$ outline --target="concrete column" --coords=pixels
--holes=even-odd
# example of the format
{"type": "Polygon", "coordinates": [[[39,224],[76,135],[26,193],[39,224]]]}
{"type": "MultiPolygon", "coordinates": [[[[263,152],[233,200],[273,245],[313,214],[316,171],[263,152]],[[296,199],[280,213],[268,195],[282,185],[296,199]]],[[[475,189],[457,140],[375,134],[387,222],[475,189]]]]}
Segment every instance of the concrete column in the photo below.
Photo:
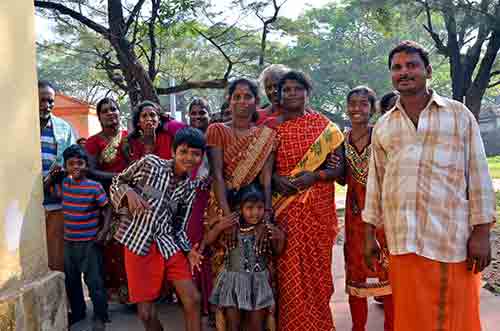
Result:
{"type": "Polygon", "coordinates": [[[0,73],[0,98],[1,102],[0,137],[0,324],[0,331],[12,331],[67,330],[66,299],[63,273],[49,271],[47,264],[47,256],[44,213],[42,207],[42,188],[40,152],[37,86],[35,52],[34,6],[31,0],[1,0],[0,5],[0,73]]]}

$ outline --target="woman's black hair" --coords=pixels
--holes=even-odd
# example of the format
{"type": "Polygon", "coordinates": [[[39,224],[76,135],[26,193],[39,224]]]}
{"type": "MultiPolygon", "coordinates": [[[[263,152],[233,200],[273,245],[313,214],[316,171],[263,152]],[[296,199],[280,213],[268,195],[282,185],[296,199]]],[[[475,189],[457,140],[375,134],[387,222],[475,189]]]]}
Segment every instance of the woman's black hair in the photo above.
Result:
{"type": "Polygon", "coordinates": [[[104,97],[106,98],[103,98],[98,102],[96,106],[96,110],[98,119],[102,110],[103,105],[108,104],[115,105],[118,110],[120,110],[118,105],[116,101],[113,99],[108,97],[104,97]]]}
{"type": "MultiPolygon", "coordinates": [[[[228,95],[228,100],[230,100],[235,91],[237,86],[240,85],[247,85],[257,102],[257,99],[259,99],[259,90],[258,86],[256,82],[252,80],[244,78],[240,78],[230,82],[230,83],[227,90],[228,92],[227,97],[228,95]]],[[[251,122],[256,122],[258,119],[258,114],[256,110],[251,116],[251,122]]],[[[228,102],[228,106],[229,108],[229,104],[228,102]]]]}
{"type": "Polygon", "coordinates": [[[71,158],[74,158],[83,159],[86,163],[88,166],[88,159],[87,155],[85,151],[81,146],[77,144],[73,144],[64,150],[63,155],[64,163],[66,166],[66,162],[71,158]]]}
{"type": "Polygon", "coordinates": [[[307,92],[308,97],[311,94],[312,90],[312,83],[310,78],[304,73],[300,71],[292,70],[287,73],[279,80],[277,90],[278,88],[278,98],[281,103],[282,99],[282,90],[286,81],[289,80],[295,81],[302,85],[307,92]]]}
{"type": "Polygon", "coordinates": [[[396,91],[391,91],[382,96],[380,100],[380,110],[382,114],[386,113],[388,111],[393,108],[396,102],[399,95],[400,94],[396,91]]]}
{"type": "Polygon", "coordinates": [[[191,102],[188,109],[188,113],[190,113],[192,109],[193,106],[199,106],[206,109],[209,114],[210,112],[210,108],[209,104],[207,100],[203,98],[194,98],[191,102]]]}
{"type": "Polygon", "coordinates": [[[137,105],[132,115],[132,121],[133,131],[129,136],[134,139],[137,138],[141,135],[141,130],[139,127],[140,116],[145,107],[151,107],[155,109],[158,115],[159,119],[159,125],[157,129],[156,128],[156,133],[158,133],[162,130],[163,126],[163,120],[161,112],[161,107],[153,101],[145,100],[137,105]]]}
{"type": "Polygon", "coordinates": [[[200,149],[205,152],[206,148],[206,140],[202,131],[198,129],[190,127],[186,127],[177,131],[174,138],[172,145],[174,151],[176,151],[177,147],[184,144],[191,148],[195,148],[200,149]]]}
{"type": "Polygon", "coordinates": [[[348,92],[346,99],[347,103],[348,103],[351,97],[356,94],[356,95],[360,95],[365,96],[367,97],[370,104],[370,113],[373,114],[376,110],[376,93],[370,88],[366,86],[362,85],[355,87],[348,92]]]}
{"type": "Polygon", "coordinates": [[[230,82],[227,89],[228,93],[227,92],[228,100],[230,100],[235,91],[237,86],[240,85],[247,85],[249,88],[254,97],[257,99],[259,98],[258,86],[256,82],[252,80],[245,78],[240,78],[234,80],[230,82]]]}

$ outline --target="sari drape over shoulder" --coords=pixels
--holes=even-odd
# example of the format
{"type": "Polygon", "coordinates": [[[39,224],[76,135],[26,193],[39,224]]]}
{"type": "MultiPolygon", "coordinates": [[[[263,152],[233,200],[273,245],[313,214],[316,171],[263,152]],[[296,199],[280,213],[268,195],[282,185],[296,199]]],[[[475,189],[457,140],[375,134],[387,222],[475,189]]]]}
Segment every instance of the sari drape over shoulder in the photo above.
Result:
{"type": "MultiPolygon", "coordinates": [[[[330,271],[332,248],[337,232],[337,219],[335,205],[333,182],[322,181],[316,183],[308,189],[290,197],[275,196],[273,203],[278,222],[287,234],[287,244],[285,250],[278,260],[278,331],[300,331],[305,330],[318,331],[333,330],[334,326],[328,302],[333,292],[333,282],[330,271]]],[[[275,167],[278,175],[293,177],[305,170],[314,171],[324,163],[328,155],[336,149],[343,141],[343,136],[339,129],[323,115],[308,113],[296,119],[287,121],[277,127],[278,146],[275,167]]]]}
{"type": "MultiPolygon", "coordinates": [[[[126,168],[128,163],[126,154],[127,144],[127,131],[122,131],[116,136],[108,141],[99,134],[92,136],[87,139],[86,146],[87,153],[96,157],[98,170],[109,172],[118,173],[122,171],[126,168]]],[[[128,286],[124,263],[124,250],[123,246],[112,238],[106,245],[103,250],[104,270],[104,281],[110,301],[117,301],[121,303],[128,303],[128,286]]],[[[118,225],[120,217],[120,211],[114,211],[112,217],[111,233],[115,231],[118,225]]],[[[102,183],[108,195],[110,182],[102,183]]]]}

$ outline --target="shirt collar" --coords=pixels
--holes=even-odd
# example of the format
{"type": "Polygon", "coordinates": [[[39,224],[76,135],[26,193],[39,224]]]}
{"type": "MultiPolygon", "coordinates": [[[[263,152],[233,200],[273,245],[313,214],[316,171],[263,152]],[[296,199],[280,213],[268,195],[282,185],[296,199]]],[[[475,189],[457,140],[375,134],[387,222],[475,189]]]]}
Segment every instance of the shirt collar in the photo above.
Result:
{"type": "MultiPolygon", "coordinates": [[[[428,107],[434,103],[439,107],[444,107],[446,104],[444,98],[439,95],[438,93],[431,89],[430,88],[431,98],[428,103],[424,109],[428,108],[428,107]]],[[[399,111],[404,110],[404,109],[400,101],[400,97],[398,97],[397,101],[394,108],[393,107],[394,111],[399,110],[399,111]]]]}

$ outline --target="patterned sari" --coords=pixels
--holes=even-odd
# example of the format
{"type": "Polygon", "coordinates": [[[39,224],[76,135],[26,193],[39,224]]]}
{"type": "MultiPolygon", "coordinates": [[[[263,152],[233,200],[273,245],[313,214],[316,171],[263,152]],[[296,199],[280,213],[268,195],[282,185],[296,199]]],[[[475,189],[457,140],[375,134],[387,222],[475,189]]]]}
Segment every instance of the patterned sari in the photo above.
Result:
{"type": "MultiPolygon", "coordinates": [[[[216,123],[209,126],[207,133],[207,144],[211,147],[218,147],[223,149],[223,173],[227,190],[238,190],[243,187],[252,183],[257,179],[266,161],[275,148],[276,133],[272,129],[265,127],[253,127],[248,135],[242,136],[237,136],[230,127],[222,123],[216,123]]],[[[225,247],[220,243],[215,243],[212,247],[212,269],[215,281],[223,267],[224,257],[226,253],[225,247]]],[[[215,217],[222,215],[222,211],[216,199],[214,190],[211,190],[209,198],[205,224],[208,229],[212,228],[215,224],[215,217]]],[[[222,331],[226,330],[224,317],[220,310],[218,310],[216,316],[217,331],[222,331]]]]}
{"type": "Polygon", "coordinates": [[[349,302],[353,324],[353,330],[365,330],[368,314],[367,297],[374,296],[384,296],[385,327],[386,331],[393,329],[392,299],[391,295],[391,289],[388,278],[388,258],[389,254],[386,243],[383,228],[377,229],[377,240],[382,248],[382,257],[380,261],[375,262],[376,272],[372,271],[365,265],[363,252],[365,239],[364,223],[361,216],[365,202],[368,168],[371,152],[371,146],[367,145],[362,151],[358,151],[354,145],[350,143],[351,132],[347,131],[344,143],[346,163],[346,178],[347,190],[345,216],[345,239],[344,250],[346,277],[346,291],[349,296],[349,302]],[[378,281],[367,281],[371,278],[378,281]]]}
{"type": "MultiPolygon", "coordinates": [[[[117,136],[112,138],[108,141],[99,134],[89,137],[86,143],[86,147],[87,153],[96,157],[97,163],[97,169],[102,171],[119,173],[127,167],[126,146],[127,131],[122,131],[117,136]]],[[[128,303],[128,287],[124,263],[124,247],[115,240],[111,238],[104,248],[103,252],[104,264],[104,277],[105,285],[110,301],[117,301],[121,303],[128,303]]],[[[117,227],[120,217],[120,211],[113,211],[110,238],[117,227]]],[[[102,183],[109,196],[109,183],[102,183]]]]}
{"type": "MultiPolygon", "coordinates": [[[[287,233],[287,245],[277,264],[278,274],[278,330],[287,331],[328,331],[334,329],[332,317],[329,306],[329,301],[333,291],[333,281],[330,270],[332,255],[332,248],[337,232],[337,220],[334,195],[334,183],[323,181],[315,184],[308,189],[290,197],[277,196],[273,201],[277,221],[287,233]]],[[[343,142],[343,136],[339,129],[323,115],[308,113],[296,119],[287,121],[277,127],[278,144],[275,167],[278,175],[293,177],[304,170],[313,171],[319,168],[330,154],[343,142]]]]}

